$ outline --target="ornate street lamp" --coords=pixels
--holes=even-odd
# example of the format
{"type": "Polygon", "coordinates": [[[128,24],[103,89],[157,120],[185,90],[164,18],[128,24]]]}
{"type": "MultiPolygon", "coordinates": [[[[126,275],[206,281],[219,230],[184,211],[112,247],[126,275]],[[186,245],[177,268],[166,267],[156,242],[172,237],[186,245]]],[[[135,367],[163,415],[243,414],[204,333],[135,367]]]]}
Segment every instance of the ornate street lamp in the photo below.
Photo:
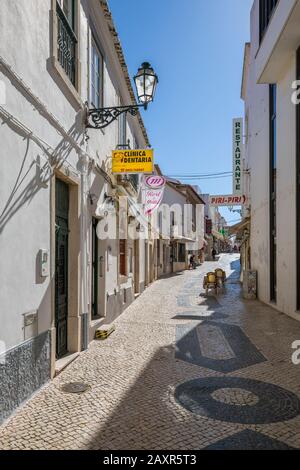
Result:
{"type": "Polygon", "coordinates": [[[144,62],[138,70],[137,74],[134,78],[135,83],[139,102],[143,104],[145,111],[149,102],[153,101],[158,81],[158,78],[150,64],[148,62],[144,62]]]}
{"type": "Polygon", "coordinates": [[[146,110],[149,102],[153,101],[158,81],[158,78],[150,64],[148,62],[144,62],[138,70],[138,71],[134,78],[139,104],[132,105],[98,108],[92,108],[88,110],[87,122],[86,126],[87,128],[102,129],[106,127],[119,117],[120,114],[127,112],[133,116],[137,115],[140,106],[146,110]]]}

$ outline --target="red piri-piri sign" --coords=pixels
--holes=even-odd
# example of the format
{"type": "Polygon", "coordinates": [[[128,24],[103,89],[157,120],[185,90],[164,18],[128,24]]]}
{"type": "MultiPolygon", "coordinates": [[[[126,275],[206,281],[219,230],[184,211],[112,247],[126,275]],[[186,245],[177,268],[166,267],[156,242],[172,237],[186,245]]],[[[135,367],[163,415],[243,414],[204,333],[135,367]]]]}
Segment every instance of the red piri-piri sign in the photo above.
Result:
{"type": "Polygon", "coordinates": [[[210,196],[209,203],[212,206],[240,206],[245,205],[247,201],[247,197],[244,195],[212,195],[214,196],[210,196]]]}

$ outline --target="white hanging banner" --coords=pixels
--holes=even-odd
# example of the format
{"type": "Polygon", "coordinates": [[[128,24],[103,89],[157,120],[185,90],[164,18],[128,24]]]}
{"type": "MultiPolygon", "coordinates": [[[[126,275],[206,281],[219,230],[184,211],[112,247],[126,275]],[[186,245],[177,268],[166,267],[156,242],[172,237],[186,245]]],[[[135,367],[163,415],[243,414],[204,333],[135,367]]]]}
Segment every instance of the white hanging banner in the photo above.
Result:
{"type": "Polygon", "coordinates": [[[242,195],[242,171],[243,149],[243,118],[237,118],[233,120],[233,194],[238,195],[242,195]]]}
{"type": "Polygon", "coordinates": [[[162,202],[166,180],[164,177],[157,175],[153,175],[149,176],[144,176],[143,181],[144,205],[144,215],[150,215],[156,210],[157,210],[161,202],[162,202]]]}

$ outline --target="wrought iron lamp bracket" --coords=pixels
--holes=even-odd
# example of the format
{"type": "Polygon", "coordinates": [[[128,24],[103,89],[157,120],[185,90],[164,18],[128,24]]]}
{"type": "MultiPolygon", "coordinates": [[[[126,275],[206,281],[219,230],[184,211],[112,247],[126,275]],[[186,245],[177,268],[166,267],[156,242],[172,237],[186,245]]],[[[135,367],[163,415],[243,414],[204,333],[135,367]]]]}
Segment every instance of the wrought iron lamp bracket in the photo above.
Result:
{"type": "Polygon", "coordinates": [[[140,107],[143,106],[145,110],[147,108],[147,104],[137,104],[135,105],[109,107],[94,109],[92,108],[87,110],[87,119],[86,128],[102,129],[106,127],[116,120],[120,115],[124,113],[128,113],[133,116],[136,116],[138,112],[140,107]]]}

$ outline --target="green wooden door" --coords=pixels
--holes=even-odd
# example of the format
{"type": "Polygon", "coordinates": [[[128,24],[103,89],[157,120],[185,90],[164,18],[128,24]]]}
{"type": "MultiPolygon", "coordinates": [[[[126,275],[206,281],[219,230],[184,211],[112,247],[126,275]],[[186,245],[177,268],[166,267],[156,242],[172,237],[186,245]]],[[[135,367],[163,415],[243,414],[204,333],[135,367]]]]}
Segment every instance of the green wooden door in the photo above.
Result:
{"type": "Polygon", "coordinates": [[[97,317],[99,313],[98,312],[98,279],[99,275],[98,268],[98,239],[96,231],[98,222],[97,218],[93,218],[92,223],[92,281],[91,285],[92,289],[91,295],[92,301],[92,317],[97,317]]]}
{"type": "Polygon", "coordinates": [[[67,330],[68,308],[68,234],[69,200],[69,190],[68,185],[57,178],[56,183],[56,259],[55,282],[55,315],[56,337],[56,354],[57,358],[61,357],[68,352],[67,343],[67,330]]]}

